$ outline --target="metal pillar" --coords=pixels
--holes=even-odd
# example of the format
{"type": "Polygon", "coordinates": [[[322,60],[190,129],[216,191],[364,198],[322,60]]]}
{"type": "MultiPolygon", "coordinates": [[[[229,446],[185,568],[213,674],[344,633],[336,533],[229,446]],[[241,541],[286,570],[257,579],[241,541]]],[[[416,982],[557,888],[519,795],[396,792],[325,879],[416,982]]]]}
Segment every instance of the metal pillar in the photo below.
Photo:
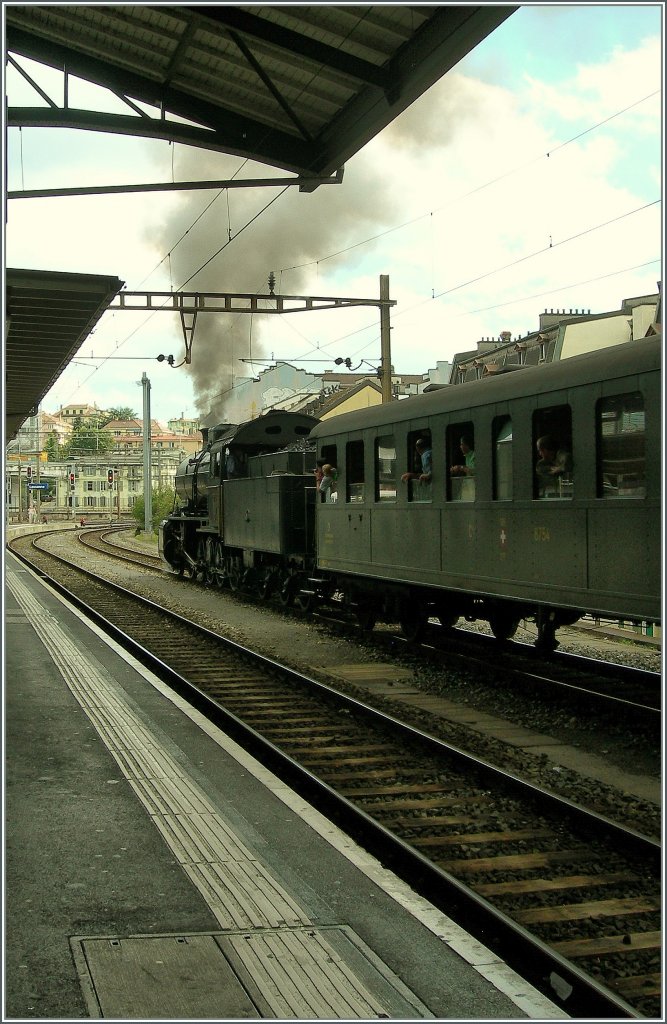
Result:
{"type": "Polygon", "coordinates": [[[145,508],[144,527],[146,533],[152,533],[152,499],[151,476],[151,425],[150,402],[150,381],[144,371],[141,382],[143,389],[143,463],[144,485],[144,504],[145,508]]]}
{"type": "Polygon", "coordinates": [[[381,376],[382,404],[392,402],[391,372],[390,317],[388,299],[389,301],[389,275],[380,275],[380,298],[381,302],[380,310],[381,346],[381,376]]]}

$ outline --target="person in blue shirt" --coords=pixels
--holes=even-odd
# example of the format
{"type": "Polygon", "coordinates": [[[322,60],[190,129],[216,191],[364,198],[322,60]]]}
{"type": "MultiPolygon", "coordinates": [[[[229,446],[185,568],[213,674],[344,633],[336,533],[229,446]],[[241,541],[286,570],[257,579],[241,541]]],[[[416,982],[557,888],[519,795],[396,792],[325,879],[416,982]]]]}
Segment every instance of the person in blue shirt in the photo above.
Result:
{"type": "Polygon", "coordinates": [[[417,479],[421,483],[430,483],[432,478],[432,450],[429,441],[424,438],[419,438],[414,445],[421,460],[421,473],[417,472],[407,472],[402,475],[401,479],[404,483],[412,479],[417,479]]]}

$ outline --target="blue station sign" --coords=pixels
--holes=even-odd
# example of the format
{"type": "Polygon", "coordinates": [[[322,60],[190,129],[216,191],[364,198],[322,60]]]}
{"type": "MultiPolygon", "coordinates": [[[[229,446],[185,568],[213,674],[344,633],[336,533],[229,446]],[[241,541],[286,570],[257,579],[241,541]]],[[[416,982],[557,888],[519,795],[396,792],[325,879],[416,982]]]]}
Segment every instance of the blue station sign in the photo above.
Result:
{"type": "Polygon", "coordinates": [[[49,482],[31,482],[27,484],[29,490],[47,490],[49,487],[49,482]]]}

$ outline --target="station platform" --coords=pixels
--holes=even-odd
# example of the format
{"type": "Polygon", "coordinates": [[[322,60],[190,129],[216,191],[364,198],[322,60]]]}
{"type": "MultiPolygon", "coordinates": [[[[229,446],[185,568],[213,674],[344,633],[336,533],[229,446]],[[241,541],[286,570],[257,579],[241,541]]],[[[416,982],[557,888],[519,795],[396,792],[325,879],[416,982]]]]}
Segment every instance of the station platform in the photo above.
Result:
{"type": "Polygon", "coordinates": [[[102,633],[8,552],[5,561],[5,1019],[300,1019],[566,1019],[567,1015],[374,859],[102,633]]]}

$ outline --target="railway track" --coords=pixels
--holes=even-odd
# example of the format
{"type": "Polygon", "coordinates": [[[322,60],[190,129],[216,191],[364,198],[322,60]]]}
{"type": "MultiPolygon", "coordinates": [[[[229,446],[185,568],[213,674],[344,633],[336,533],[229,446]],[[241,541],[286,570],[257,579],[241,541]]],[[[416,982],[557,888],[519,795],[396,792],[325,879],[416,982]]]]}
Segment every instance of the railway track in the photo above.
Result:
{"type": "MultiPolygon", "coordinates": [[[[552,652],[548,658],[540,657],[534,649],[523,643],[508,642],[501,645],[492,637],[463,630],[443,630],[441,626],[431,624],[419,650],[441,664],[454,663],[488,673],[490,665],[505,686],[512,686],[524,693],[538,694],[547,699],[559,699],[588,714],[603,713],[615,716],[631,716],[633,721],[657,730],[661,729],[662,682],[660,673],[648,671],[563,652],[552,652]]],[[[378,640],[385,645],[403,642],[398,634],[386,634],[378,640]]]]}
{"type": "MultiPolygon", "coordinates": [[[[501,645],[493,637],[463,629],[445,629],[431,621],[419,641],[420,656],[433,658],[438,665],[460,665],[469,671],[476,667],[480,673],[488,674],[490,663],[505,687],[510,685],[525,694],[533,693],[545,699],[559,700],[571,706],[575,713],[621,716],[637,726],[657,732],[662,730],[662,680],[660,674],[557,651],[545,657],[528,644],[510,642],[501,645]]],[[[89,549],[129,563],[162,572],[166,572],[162,558],[127,546],[122,537],[126,530],[98,528],[81,532],[77,538],[89,549]]],[[[364,631],[364,640],[395,654],[396,646],[407,647],[406,639],[399,633],[388,631],[371,633],[364,631]]],[[[328,607],[316,613],[322,621],[348,629],[354,637],[358,635],[358,623],[328,607]]]]}
{"type": "Polygon", "coordinates": [[[153,569],[157,571],[166,571],[163,561],[159,556],[133,549],[119,541],[119,535],[126,533],[127,528],[96,528],[80,530],[77,534],[78,541],[90,550],[131,564],[153,569]]]}
{"type": "Polygon", "coordinates": [[[656,1016],[660,1007],[660,844],[543,791],[365,705],[244,649],[95,577],[70,568],[68,587],[110,620],[134,652],[316,803],[450,916],[458,920],[573,1016],[656,1016]]]}

